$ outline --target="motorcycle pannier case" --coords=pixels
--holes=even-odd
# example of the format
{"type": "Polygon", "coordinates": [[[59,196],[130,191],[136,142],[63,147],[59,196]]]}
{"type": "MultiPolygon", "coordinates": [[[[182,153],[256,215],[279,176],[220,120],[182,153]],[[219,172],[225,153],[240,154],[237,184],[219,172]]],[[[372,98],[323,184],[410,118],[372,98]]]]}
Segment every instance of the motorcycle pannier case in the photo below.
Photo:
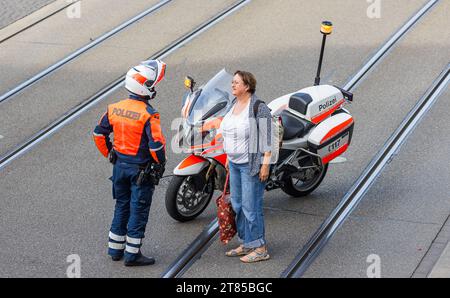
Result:
{"type": "Polygon", "coordinates": [[[308,138],[308,146],[312,152],[318,154],[321,158],[323,164],[326,164],[346,151],[351,141],[354,124],[352,116],[346,113],[340,113],[330,117],[322,122],[315,128],[313,130],[308,138]]]}

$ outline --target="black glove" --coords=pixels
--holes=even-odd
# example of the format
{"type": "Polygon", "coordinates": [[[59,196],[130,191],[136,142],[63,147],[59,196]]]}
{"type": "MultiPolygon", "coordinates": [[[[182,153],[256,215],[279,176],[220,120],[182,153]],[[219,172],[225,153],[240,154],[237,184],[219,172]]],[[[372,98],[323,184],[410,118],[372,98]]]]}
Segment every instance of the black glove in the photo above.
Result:
{"type": "Polygon", "coordinates": [[[161,164],[157,164],[159,165],[159,177],[162,178],[165,171],[165,163],[161,164]]]}
{"type": "Polygon", "coordinates": [[[111,149],[110,153],[109,151],[109,158],[108,156],[110,163],[115,164],[117,160],[117,155],[114,149],[111,149]]]}
{"type": "Polygon", "coordinates": [[[157,163],[153,163],[151,166],[150,174],[150,178],[151,182],[155,185],[159,185],[159,181],[162,177],[165,171],[165,163],[161,164],[157,163]]]}

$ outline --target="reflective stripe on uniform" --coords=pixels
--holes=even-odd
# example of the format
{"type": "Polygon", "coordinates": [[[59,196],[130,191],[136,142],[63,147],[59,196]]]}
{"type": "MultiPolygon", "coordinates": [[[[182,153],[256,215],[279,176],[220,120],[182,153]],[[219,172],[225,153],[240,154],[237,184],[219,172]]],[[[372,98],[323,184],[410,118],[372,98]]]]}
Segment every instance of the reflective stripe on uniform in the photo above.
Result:
{"type": "Polygon", "coordinates": [[[123,250],[125,248],[125,244],[123,243],[117,243],[109,242],[109,245],[108,243],[109,248],[115,249],[118,250],[123,250]]]}
{"type": "Polygon", "coordinates": [[[137,254],[139,252],[139,248],[134,247],[132,246],[126,245],[126,252],[134,254],[137,254]]]}
{"type": "Polygon", "coordinates": [[[148,150],[153,151],[158,151],[164,148],[164,145],[162,145],[158,148],[154,149],[151,148],[148,150]]]}
{"type": "Polygon", "coordinates": [[[109,238],[110,238],[115,241],[121,242],[125,242],[125,236],[122,236],[112,233],[110,230],[109,234],[109,238]]]}
{"type": "Polygon", "coordinates": [[[136,245],[140,245],[142,240],[141,238],[134,238],[127,236],[126,239],[127,239],[127,243],[133,244],[136,245]]]}

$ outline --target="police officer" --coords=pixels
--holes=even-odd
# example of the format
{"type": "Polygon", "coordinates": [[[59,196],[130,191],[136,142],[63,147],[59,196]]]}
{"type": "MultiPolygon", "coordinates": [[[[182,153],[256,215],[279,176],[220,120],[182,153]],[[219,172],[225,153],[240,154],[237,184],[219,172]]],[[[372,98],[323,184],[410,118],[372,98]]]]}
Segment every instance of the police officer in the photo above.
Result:
{"type": "Polygon", "coordinates": [[[114,164],[112,177],[113,185],[113,197],[116,201],[114,215],[109,235],[109,246],[108,253],[115,262],[125,258],[125,266],[140,266],[151,265],[155,263],[154,258],[142,256],[140,249],[144,235],[155,185],[151,179],[140,179],[148,165],[159,165],[159,177],[163,175],[165,160],[165,139],[161,131],[159,114],[148,102],[156,96],[155,86],[164,78],[166,64],[159,60],[145,61],[129,70],[126,76],[125,87],[130,93],[129,98],[108,106],[107,111],[102,117],[94,131],[94,140],[98,150],[114,164]],[[112,144],[109,137],[110,133],[114,133],[114,144],[112,144]]]}

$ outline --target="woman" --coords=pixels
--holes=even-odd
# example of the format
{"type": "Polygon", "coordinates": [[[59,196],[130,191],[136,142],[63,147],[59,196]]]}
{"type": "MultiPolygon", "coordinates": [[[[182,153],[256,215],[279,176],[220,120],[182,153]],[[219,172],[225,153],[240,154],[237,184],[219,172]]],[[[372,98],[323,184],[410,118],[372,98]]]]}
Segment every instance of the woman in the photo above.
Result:
{"type": "Polygon", "coordinates": [[[241,262],[251,263],[270,259],[266,246],[263,209],[263,198],[265,183],[269,175],[270,159],[271,153],[269,143],[260,140],[270,140],[271,126],[271,116],[270,109],[255,96],[256,80],[252,73],[241,71],[236,71],[232,81],[232,92],[236,98],[233,105],[224,118],[221,124],[221,130],[224,140],[224,150],[228,157],[226,166],[230,174],[230,185],[231,203],[236,215],[236,223],[238,235],[242,244],[238,247],[227,252],[226,256],[232,257],[241,256],[241,262]]]}

